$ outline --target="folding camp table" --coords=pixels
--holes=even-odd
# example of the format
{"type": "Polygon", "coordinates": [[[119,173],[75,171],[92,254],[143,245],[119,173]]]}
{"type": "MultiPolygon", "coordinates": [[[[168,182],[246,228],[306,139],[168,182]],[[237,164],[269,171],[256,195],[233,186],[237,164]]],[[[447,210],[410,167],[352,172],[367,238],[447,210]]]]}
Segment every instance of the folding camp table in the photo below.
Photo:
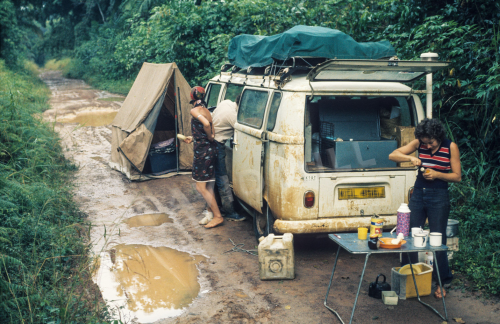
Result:
{"type": "MultiPolygon", "coordinates": [[[[407,238],[405,243],[400,248],[394,249],[387,249],[381,248],[377,250],[370,250],[367,244],[368,240],[359,240],[356,233],[340,233],[338,234],[329,234],[329,238],[338,244],[338,248],[330,280],[324,302],[324,306],[338,317],[341,323],[344,323],[337,311],[331,308],[327,305],[327,301],[341,248],[352,254],[366,254],[364,265],[358,287],[349,323],[352,323],[353,317],[360,291],[365,271],[369,257],[372,254],[421,252],[432,252],[434,256],[434,260],[436,260],[435,252],[449,250],[445,244],[438,247],[434,247],[427,244],[427,246],[422,248],[414,247],[412,238],[407,238]]],[[[445,298],[442,298],[445,316],[443,317],[436,309],[422,301],[419,294],[412,265],[410,267],[418,299],[419,302],[431,309],[445,321],[449,320],[446,309],[445,298]]],[[[441,278],[440,277],[437,262],[435,262],[438,278],[438,282],[442,292],[441,278]]],[[[382,237],[396,237],[385,232],[382,237]]]]}

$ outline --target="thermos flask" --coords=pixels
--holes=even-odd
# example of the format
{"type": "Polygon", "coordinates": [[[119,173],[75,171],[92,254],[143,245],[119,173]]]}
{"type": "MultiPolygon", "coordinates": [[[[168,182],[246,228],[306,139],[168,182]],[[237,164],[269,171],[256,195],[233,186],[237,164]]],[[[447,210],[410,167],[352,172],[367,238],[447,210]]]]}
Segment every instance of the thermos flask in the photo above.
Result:
{"type": "Polygon", "coordinates": [[[396,234],[402,233],[405,237],[408,237],[410,233],[410,209],[409,209],[407,204],[403,202],[397,211],[397,223],[396,234]]]}

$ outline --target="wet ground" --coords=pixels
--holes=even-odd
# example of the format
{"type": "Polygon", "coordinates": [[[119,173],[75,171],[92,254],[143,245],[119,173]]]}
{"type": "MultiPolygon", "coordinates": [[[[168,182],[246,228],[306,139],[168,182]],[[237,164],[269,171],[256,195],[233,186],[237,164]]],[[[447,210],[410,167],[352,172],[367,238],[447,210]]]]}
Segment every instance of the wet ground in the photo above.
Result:
{"type": "MultiPolygon", "coordinates": [[[[100,256],[95,278],[104,298],[124,323],[339,323],[338,319],[322,305],[338,247],[324,235],[295,237],[295,280],[260,281],[258,256],[234,248],[233,243],[246,250],[256,249],[257,245],[250,220],[242,222],[225,222],[223,226],[208,231],[198,224],[204,205],[203,199],[196,191],[190,176],[180,176],[143,182],[130,182],[120,173],[109,168],[111,129],[109,124],[125,98],[116,95],[92,89],[81,81],[63,79],[59,72],[46,72],[40,75],[52,90],[51,109],[44,113],[44,118],[52,122],[59,133],[68,158],[78,165],[75,198],[92,223],[90,234],[95,255],[100,256]]],[[[368,286],[381,272],[390,280],[391,268],[399,265],[399,257],[394,255],[377,255],[370,258],[363,282],[353,323],[443,323],[442,319],[414,299],[400,300],[397,306],[385,306],[382,301],[368,297],[368,286]]],[[[348,322],[365,257],[341,251],[328,303],[348,322]]],[[[483,300],[470,293],[451,289],[446,299],[449,322],[482,323],[498,323],[500,308],[497,300],[483,300]]],[[[421,299],[443,312],[443,303],[429,295],[421,299]]]]}

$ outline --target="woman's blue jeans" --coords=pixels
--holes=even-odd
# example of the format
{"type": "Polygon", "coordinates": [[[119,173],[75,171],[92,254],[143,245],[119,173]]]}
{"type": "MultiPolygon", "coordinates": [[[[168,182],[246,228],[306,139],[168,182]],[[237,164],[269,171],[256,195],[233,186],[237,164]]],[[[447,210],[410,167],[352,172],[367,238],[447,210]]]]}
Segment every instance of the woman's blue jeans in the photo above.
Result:
{"type": "MultiPolygon", "coordinates": [[[[438,232],[442,234],[442,244],[446,245],[447,240],[446,231],[450,209],[448,189],[443,189],[415,188],[409,203],[409,208],[411,212],[410,217],[410,228],[417,227],[424,227],[426,219],[428,219],[430,232],[438,232]]],[[[453,278],[448,262],[447,252],[436,252],[434,262],[438,264],[439,272],[442,284],[449,284],[453,278]]],[[[412,263],[418,262],[418,252],[410,253],[412,263]]],[[[403,253],[402,258],[402,265],[409,264],[407,253],[403,253]]],[[[436,267],[434,267],[433,278],[437,281],[436,267]]]]}
{"type": "Polygon", "coordinates": [[[234,211],[233,201],[234,201],[231,188],[230,187],[227,172],[225,159],[226,157],[225,147],[225,143],[217,142],[217,148],[218,150],[217,159],[215,162],[215,181],[217,185],[223,208],[226,214],[226,217],[234,219],[238,219],[241,217],[234,211]]]}

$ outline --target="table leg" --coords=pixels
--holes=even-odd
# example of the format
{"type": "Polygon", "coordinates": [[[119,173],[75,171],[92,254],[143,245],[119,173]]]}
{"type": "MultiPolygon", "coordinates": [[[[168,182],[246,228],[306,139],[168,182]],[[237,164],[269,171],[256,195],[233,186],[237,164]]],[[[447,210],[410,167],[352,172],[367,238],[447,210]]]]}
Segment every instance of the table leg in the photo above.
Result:
{"type": "MultiPolygon", "coordinates": [[[[415,276],[412,265],[411,259],[409,253],[408,254],[408,258],[410,263],[410,267],[415,288],[417,295],[418,301],[425,306],[431,309],[445,321],[449,320],[448,319],[446,307],[445,302],[443,297],[443,304],[445,313],[445,317],[444,317],[433,307],[426,303],[421,300],[419,295],[418,288],[416,282],[415,276]]],[[[442,289],[440,277],[439,272],[439,270],[437,266],[437,262],[433,262],[436,266],[436,270],[438,274],[438,278],[439,284],[441,288],[442,289]]],[[[435,254],[433,251],[434,260],[436,260],[435,254]]]]}
{"type": "Polygon", "coordinates": [[[351,316],[349,324],[350,323],[352,323],[352,321],[358,298],[360,291],[364,275],[368,259],[371,254],[372,253],[367,253],[366,256],[363,270],[361,276],[357,292],[351,316]]]}
{"type": "Polygon", "coordinates": [[[339,245],[335,260],[332,272],[330,281],[328,286],[327,291],[324,302],[324,306],[329,310],[335,314],[338,318],[342,324],[345,324],[338,313],[338,312],[327,306],[327,300],[331,286],[333,278],[337,263],[340,252],[341,247],[339,245]]]}
{"type": "MultiPolygon", "coordinates": [[[[334,310],[327,305],[327,300],[333,279],[334,274],[340,252],[340,246],[339,246],[336,257],[330,281],[327,289],[327,293],[325,297],[324,304],[325,307],[333,313],[335,314],[342,324],[345,324],[341,317],[340,316],[337,311],[334,310]]],[[[368,259],[371,253],[368,253],[366,256],[365,261],[358,288],[350,319],[349,324],[351,324],[359,295],[364,275],[368,259]]]]}

